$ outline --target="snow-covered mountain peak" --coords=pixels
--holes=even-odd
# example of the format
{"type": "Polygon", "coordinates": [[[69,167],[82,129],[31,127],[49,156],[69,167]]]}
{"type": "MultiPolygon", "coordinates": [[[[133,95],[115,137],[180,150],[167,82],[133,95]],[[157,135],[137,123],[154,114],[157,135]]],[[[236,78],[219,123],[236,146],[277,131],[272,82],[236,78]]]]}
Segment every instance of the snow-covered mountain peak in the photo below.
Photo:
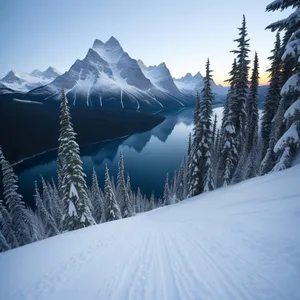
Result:
{"type": "Polygon", "coordinates": [[[187,73],[186,75],[178,79],[175,78],[176,81],[181,81],[179,82],[190,80],[194,79],[193,78],[193,77],[191,73],[187,73]]]}
{"type": "Polygon", "coordinates": [[[96,49],[97,48],[103,47],[104,43],[100,40],[99,39],[95,39],[94,43],[93,44],[92,48],[96,49]]]}
{"type": "Polygon", "coordinates": [[[58,70],[51,66],[49,66],[43,73],[42,71],[42,75],[44,78],[48,78],[50,79],[55,78],[60,75],[62,74],[58,71],[58,70]]]}
{"type": "Polygon", "coordinates": [[[113,36],[111,36],[109,40],[105,43],[105,46],[106,48],[110,48],[121,47],[121,46],[118,40],[113,36]]]}
{"type": "Polygon", "coordinates": [[[47,84],[54,80],[54,79],[61,74],[57,70],[52,67],[50,67],[43,72],[37,69],[36,69],[29,74],[24,72],[16,72],[12,70],[5,76],[0,80],[4,85],[11,89],[18,91],[27,92],[33,89],[47,84]]]}
{"type": "Polygon", "coordinates": [[[32,71],[29,75],[37,77],[41,77],[43,74],[43,72],[37,69],[36,69],[32,71]]]}
{"type": "Polygon", "coordinates": [[[202,81],[203,77],[199,71],[198,71],[193,78],[196,79],[201,79],[202,81]]]}
{"type": "Polygon", "coordinates": [[[141,69],[142,70],[148,69],[147,68],[147,67],[142,60],[138,59],[137,62],[141,69]]]}

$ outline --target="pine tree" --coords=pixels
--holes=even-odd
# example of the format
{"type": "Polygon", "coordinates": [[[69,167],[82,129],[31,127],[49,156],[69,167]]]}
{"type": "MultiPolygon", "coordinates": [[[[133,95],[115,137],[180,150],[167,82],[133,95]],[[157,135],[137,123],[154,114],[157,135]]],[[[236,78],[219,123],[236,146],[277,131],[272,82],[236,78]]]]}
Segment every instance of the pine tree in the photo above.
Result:
{"type": "Polygon", "coordinates": [[[7,242],[1,230],[1,227],[0,230],[0,253],[11,249],[10,245],[7,242]]]}
{"type": "Polygon", "coordinates": [[[155,199],[154,190],[151,195],[149,204],[148,209],[148,211],[150,211],[154,209],[155,207],[155,199]]]}
{"type": "MultiPolygon", "coordinates": [[[[200,116],[201,107],[201,103],[199,93],[197,90],[196,101],[196,103],[194,113],[193,121],[194,125],[194,129],[197,123],[198,124],[200,116]]],[[[195,132],[194,130],[194,134],[195,136],[195,132]]]]}
{"type": "Polygon", "coordinates": [[[142,195],[139,187],[138,186],[136,197],[136,202],[138,206],[139,204],[137,212],[138,213],[144,212],[144,208],[143,203],[142,195]]]}
{"type": "Polygon", "coordinates": [[[237,63],[235,58],[233,63],[231,71],[229,73],[230,78],[226,80],[230,85],[228,92],[223,110],[222,123],[221,130],[221,135],[223,135],[223,130],[225,122],[227,121],[230,107],[230,103],[236,98],[236,91],[235,87],[236,85],[237,67],[237,63]]]}
{"type": "Polygon", "coordinates": [[[60,131],[58,157],[61,161],[62,167],[61,173],[62,177],[61,192],[64,204],[63,227],[64,232],[89,226],[95,224],[95,220],[93,218],[88,204],[89,200],[87,194],[87,187],[85,179],[86,175],[84,174],[80,157],[78,144],[76,142],[76,135],[73,128],[66,96],[64,90],[62,92],[62,98],[60,108],[60,131]]]}
{"type": "Polygon", "coordinates": [[[55,200],[56,199],[51,196],[50,188],[49,190],[49,186],[45,181],[44,179],[41,175],[42,185],[42,191],[43,189],[42,196],[43,202],[48,212],[52,217],[54,222],[55,222],[55,227],[58,229],[60,226],[62,218],[62,213],[55,200]]]}
{"type": "Polygon", "coordinates": [[[201,93],[201,101],[200,106],[201,108],[198,120],[194,117],[195,121],[199,121],[194,126],[194,134],[191,157],[189,167],[189,196],[194,196],[204,192],[206,173],[211,164],[212,142],[211,122],[212,108],[212,104],[214,97],[212,90],[211,84],[212,78],[209,59],[208,58],[206,65],[206,75],[204,79],[204,86],[201,93]]]}
{"type": "Polygon", "coordinates": [[[188,146],[188,150],[187,154],[188,158],[190,157],[192,148],[192,141],[191,132],[189,135],[188,146]]]}
{"type": "MultiPolygon", "coordinates": [[[[0,230],[2,233],[5,240],[6,241],[3,241],[5,245],[2,247],[6,248],[6,242],[9,246],[9,249],[18,247],[19,245],[16,237],[14,231],[13,226],[12,219],[10,214],[6,208],[2,200],[0,200],[0,230]]],[[[1,245],[0,246],[0,253],[1,251],[1,245]]],[[[0,243],[1,244],[1,240],[0,243]]]]}
{"type": "Polygon", "coordinates": [[[132,212],[132,215],[135,215],[136,211],[136,209],[137,205],[135,201],[134,194],[131,187],[131,181],[129,173],[127,173],[126,186],[126,188],[128,193],[129,199],[129,204],[131,208],[132,212]]]}
{"type": "MultiPolygon", "coordinates": [[[[35,181],[35,193],[34,197],[38,216],[43,223],[46,231],[46,236],[44,237],[50,237],[59,234],[59,231],[56,224],[54,219],[50,212],[47,209],[46,203],[43,201],[37,186],[37,184],[35,181]]],[[[43,188],[44,190],[44,185],[43,188]]]]}
{"type": "Polygon", "coordinates": [[[223,145],[221,151],[221,155],[223,163],[219,165],[220,169],[221,181],[221,185],[226,186],[230,184],[232,178],[238,162],[238,153],[236,145],[236,133],[235,128],[231,119],[232,113],[233,112],[229,111],[227,119],[224,124],[224,135],[223,140],[224,138],[223,145]]]}
{"type": "Polygon", "coordinates": [[[0,149],[0,162],[2,171],[3,189],[3,196],[10,215],[12,220],[13,231],[16,237],[17,241],[20,246],[28,244],[32,241],[30,234],[31,229],[30,226],[30,220],[27,219],[25,204],[22,199],[22,196],[18,192],[18,181],[17,177],[14,173],[13,169],[10,164],[5,158],[3,154],[1,147],[0,149]]]}
{"type": "Polygon", "coordinates": [[[169,180],[169,176],[167,172],[167,174],[164,188],[163,199],[163,206],[171,204],[170,203],[170,195],[169,180]]]}
{"type": "Polygon", "coordinates": [[[260,170],[260,175],[263,175],[268,173],[272,170],[276,163],[277,157],[277,156],[274,151],[274,148],[281,135],[281,131],[282,131],[281,127],[284,114],[284,98],[282,98],[278,107],[277,112],[271,124],[271,133],[269,139],[269,146],[265,155],[261,163],[260,170]]]}
{"type": "Polygon", "coordinates": [[[123,154],[124,153],[120,152],[120,156],[118,164],[117,188],[117,194],[119,199],[118,203],[120,203],[120,207],[123,219],[124,218],[130,217],[133,215],[131,203],[127,189],[125,181],[124,170],[124,163],[123,154]]]}
{"type": "Polygon", "coordinates": [[[26,209],[27,218],[31,220],[31,226],[32,230],[31,231],[32,241],[39,241],[45,239],[47,236],[46,230],[44,225],[42,221],[37,214],[37,213],[34,212],[29,208],[26,209]]]}
{"type": "Polygon", "coordinates": [[[282,76],[281,72],[282,64],[281,57],[282,53],[280,35],[278,31],[276,38],[274,49],[271,51],[272,55],[268,58],[271,62],[270,68],[266,71],[270,73],[270,83],[264,106],[261,123],[261,133],[263,142],[263,146],[262,155],[265,156],[268,148],[271,134],[272,126],[272,122],[277,112],[281,97],[280,93],[282,84],[282,76]]]}
{"type": "Polygon", "coordinates": [[[91,197],[94,209],[94,218],[96,222],[96,223],[100,223],[104,221],[104,206],[103,199],[101,196],[100,189],[97,176],[95,169],[96,168],[93,168],[92,179],[92,187],[91,189],[92,197],[91,197]]]}
{"type": "Polygon", "coordinates": [[[247,156],[251,153],[253,146],[257,144],[259,115],[258,112],[258,97],[259,75],[259,71],[258,56],[255,51],[254,63],[253,68],[249,93],[247,101],[247,129],[246,144],[245,144],[247,156]]]}
{"type": "Polygon", "coordinates": [[[212,143],[214,146],[216,138],[217,124],[217,114],[215,114],[214,119],[213,127],[212,136],[212,143]]]}
{"type": "Polygon", "coordinates": [[[296,102],[300,95],[300,54],[299,50],[300,46],[300,4],[298,0],[284,0],[273,2],[267,6],[266,10],[269,11],[282,10],[289,7],[295,10],[287,18],[276,22],[269,25],[267,28],[273,31],[278,30],[285,30],[286,34],[284,38],[283,45],[284,52],[282,56],[284,67],[282,77],[286,81],[281,90],[281,96],[282,96],[277,113],[277,117],[282,115],[281,124],[274,129],[274,133],[278,133],[281,137],[274,148],[277,158],[277,163],[273,170],[276,171],[281,170],[291,165],[291,160],[300,147],[299,143],[292,138],[286,139],[292,129],[299,133],[299,129],[300,113],[296,113],[296,116],[291,119],[284,117],[286,110],[290,111],[290,107],[296,102]],[[277,144],[280,143],[280,148],[277,144]],[[290,76],[288,80],[287,75],[290,76]]]}
{"type": "Polygon", "coordinates": [[[238,50],[230,51],[237,55],[235,83],[236,97],[232,98],[230,103],[232,114],[232,124],[234,125],[237,137],[238,148],[242,146],[241,143],[240,138],[244,137],[246,132],[246,105],[248,90],[248,77],[249,65],[250,61],[248,60],[249,46],[249,39],[247,39],[247,35],[246,20],[244,15],[242,25],[239,29],[239,38],[233,41],[238,42],[238,50]]]}
{"type": "Polygon", "coordinates": [[[112,188],[108,169],[106,165],[105,182],[104,191],[106,207],[105,216],[106,221],[110,221],[117,220],[122,218],[120,210],[114,193],[112,188]]]}
{"type": "Polygon", "coordinates": [[[184,166],[184,161],[181,162],[183,163],[181,163],[177,178],[176,191],[176,195],[178,200],[181,201],[184,199],[184,171],[185,173],[184,166]]]}
{"type": "Polygon", "coordinates": [[[50,197],[55,208],[54,209],[54,214],[53,216],[57,225],[58,230],[61,231],[62,229],[63,210],[64,208],[63,203],[59,195],[58,189],[57,188],[54,182],[53,177],[51,183],[47,183],[48,189],[50,196],[50,197]]]}
{"type": "Polygon", "coordinates": [[[212,105],[214,98],[211,85],[212,78],[209,59],[207,60],[206,67],[206,75],[204,79],[204,87],[201,94],[201,107],[202,109],[200,115],[200,125],[202,129],[202,135],[201,140],[199,144],[199,148],[201,160],[202,170],[201,178],[202,180],[202,185],[199,190],[206,192],[214,189],[214,181],[212,173],[212,156],[213,146],[212,133],[211,129],[212,125],[211,117],[212,113],[212,105]]]}

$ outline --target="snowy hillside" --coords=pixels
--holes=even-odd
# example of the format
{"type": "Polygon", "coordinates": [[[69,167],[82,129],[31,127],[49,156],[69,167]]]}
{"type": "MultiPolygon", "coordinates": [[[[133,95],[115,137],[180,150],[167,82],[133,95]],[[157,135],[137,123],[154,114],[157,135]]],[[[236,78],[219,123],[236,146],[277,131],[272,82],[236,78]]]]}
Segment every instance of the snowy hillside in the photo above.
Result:
{"type": "Polygon", "coordinates": [[[22,73],[11,71],[5,76],[0,80],[0,83],[13,90],[23,92],[27,92],[33,89],[47,84],[53,81],[56,77],[60,75],[60,74],[54,67],[50,67],[43,72],[37,69],[31,72],[30,74],[26,73],[22,73]]]}
{"type": "Polygon", "coordinates": [[[197,299],[248,300],[298,300],[300,295],[299,279],[300,275],[300,192],[299,179],[300,165],[290,169],[247,181],[231,187],[219,189],[179,203],[131,218],[95,226],[61,235],[0,254],[0,300],[24,299],[73,299],[148,299],[193,300],[197,299]]]}

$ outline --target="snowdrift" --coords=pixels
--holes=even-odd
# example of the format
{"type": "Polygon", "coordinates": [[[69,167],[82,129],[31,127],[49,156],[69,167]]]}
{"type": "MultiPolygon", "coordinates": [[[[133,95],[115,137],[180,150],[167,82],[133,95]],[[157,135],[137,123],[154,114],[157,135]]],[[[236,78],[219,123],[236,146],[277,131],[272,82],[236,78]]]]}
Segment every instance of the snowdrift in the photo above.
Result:
{"type": "Polygon", "coordinates": [[[56,299],[87,299],[160,299],[185,299],[226,299],[293,300],[300,299],[300,186],[299,182],[300,166],[298,165],[290,169],[247,181],[234,186],[224,188],[187,200],[175,205],[163,208],[131,218],[99,225],[58,236],[0,254],[0,299],[56,299]]]}

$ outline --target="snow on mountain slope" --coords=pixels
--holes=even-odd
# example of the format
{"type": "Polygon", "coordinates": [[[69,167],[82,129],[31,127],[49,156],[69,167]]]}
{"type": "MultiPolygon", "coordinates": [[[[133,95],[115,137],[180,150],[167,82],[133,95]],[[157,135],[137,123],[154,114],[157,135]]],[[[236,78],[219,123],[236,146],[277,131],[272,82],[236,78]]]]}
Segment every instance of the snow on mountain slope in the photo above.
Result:
{"type": "Polygon", "coordinates": [[[300,190],[299,181],[300,166],[247,181],[230,187],[223,188],[182,202],[178,204],[162,208],[127,219],[103,224],[65,234],[0,254],[0,300],[27,299],[41,299],[46,300],[75,299],[137,299],[152,300],[156,299],[185,300],[191,299],[254,300],[299,300],[300,294],[299,280],[300,276],[300,190]]]}
{"type": "Polygon", "coordinates": [[[169,70],[164,62],[157,66],[152,66],[146,67],[146,65],[140,60],[138,60],[138,63],[144,75],[159,89],[169,94],[177,97],[181,97],[180,92],[174,82],[169,70]]]}
{"type": "MultiPolygon", "coordinates": [[[[60,100],[60,93],[62,88],[66,89],[69,102],[74,105],[95,106],[100,106],[124,108],[139,110],[157,110],[170,107],[177,108],[185,105],[184,101],[180,101],[175,97],[171,97],[163,90],[154,85],[143,73],[137,61],[129,56],[123,49],[118,41],[113,36],[105,43],[99,40],[95,40],[92,48],[89,49],[86,57],[82,60],[76,60],[69,70],[57,78],[47,86],[36,89],[26,95],[30,100],[35,97],[42,97],[42,100],[60,100]]],[[[178,96],[182,96],[179,92],[178,96]]]]}
{"type": "Polygon", "coordinates": [[[48,69],[43,72],[36,70],[32,71],[30,74],[11,71],[5,76],[0,80],[0,83],[4,84],[7,87],[16,91],[27,92],[30,90],[47,84],[54,80],[56,77],[60,75],[60,74],[57,70],[52,67],[49,67],[48,69]]]}

